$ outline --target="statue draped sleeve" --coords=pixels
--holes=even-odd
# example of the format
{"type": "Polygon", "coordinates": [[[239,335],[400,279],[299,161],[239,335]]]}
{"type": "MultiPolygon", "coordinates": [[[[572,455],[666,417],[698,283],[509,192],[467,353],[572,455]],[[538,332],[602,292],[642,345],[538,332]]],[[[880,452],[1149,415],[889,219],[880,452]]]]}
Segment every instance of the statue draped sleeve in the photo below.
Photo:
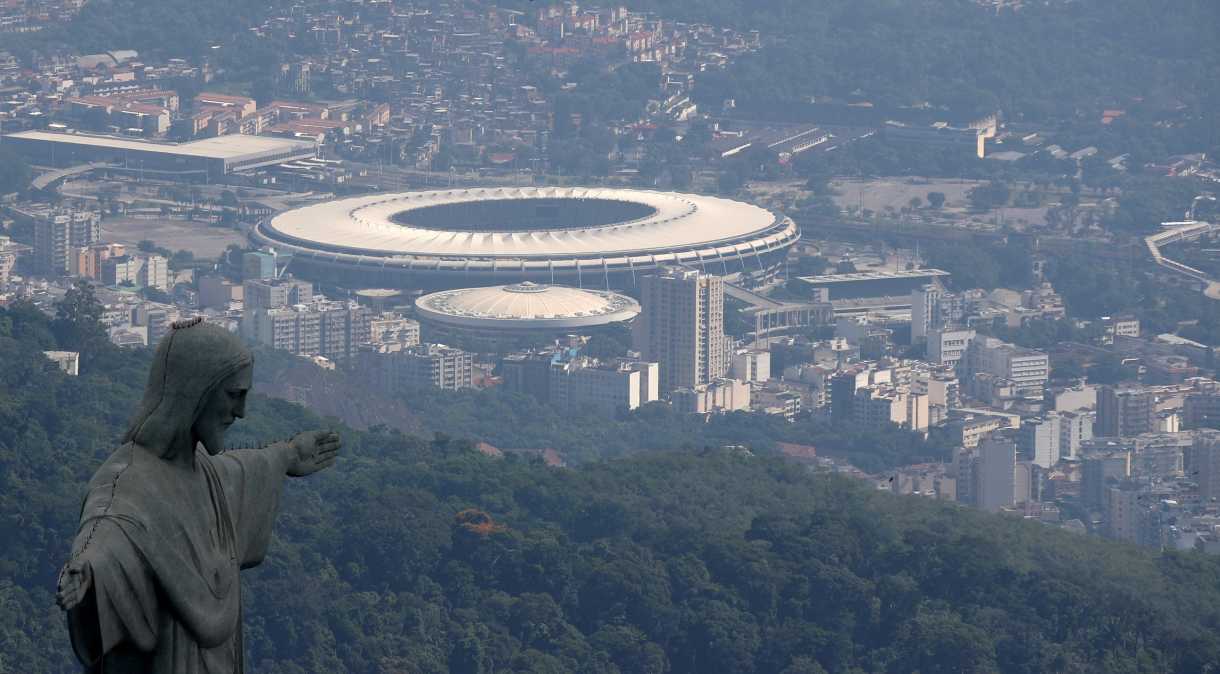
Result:
{"type": "Polygon", "coordinates": [[[122,644],[140,651],[152,651],[157,641],[160,606],[154,580],[137,547],[131,542],[118,524],[108,518],[100,521],[92,532],[93,538],[104,543],[90,548],[85,559],[92,573],[93,588],[82,603],[68,612],[69,629],[74,649],[83,664],[92,665],[100,662],[102,656],[122,644]]]}
{"type": "Polygon", "coordinates": [[[223,487],[235,527],[238,560],[242,569],[256,566],[262,562],[268,548],[286,469],[281,446],[274,446],[264,449],[250,449],[232,450],[214,457],[208,457],[223,487]]]}
{"type": "Polygon", "coordinates": [[[95,475],[82,510],[81,525],[72,553],[92,570],[93,585],[83,602],[68,612],[69,629],[76,654],[89,671],[99,671],[104,658],[106,671],[192,672],[242,672],[239,569],[259,565],[267,552],[285,471],[280,448],[240,450],[216,456],[197,453],[196,472],[172,471],[166,462],[127,447],[119,450],[95,475]],[[130,670],[113,664],[116,656],[137,662],[130,670]]]}

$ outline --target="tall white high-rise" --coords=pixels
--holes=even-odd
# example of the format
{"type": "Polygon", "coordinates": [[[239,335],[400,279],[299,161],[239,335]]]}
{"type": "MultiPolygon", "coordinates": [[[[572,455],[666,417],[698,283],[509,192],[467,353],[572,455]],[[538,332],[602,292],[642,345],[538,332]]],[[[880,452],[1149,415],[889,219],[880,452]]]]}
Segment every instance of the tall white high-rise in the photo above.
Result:
{"type": "Polygon", "coordinates": [[[1199,494],[1203,502],[1207,504],[1216,499],[1220,499],[1220,441],[1213,435],[1206,435],[1196,438],[1191,451],[1193,473],[1197,473],[1196,481],[1199,486],[1199,494]]]}
{"type": "Polygon", "coordinates": [[[74,249],[87,246],[98,241],[100,237],[100,217],[97,212],[65,210],[40,213],[33,218],[34,250],[34,260],[38,272],[46,275],[57,276],[69,273],[71,269],[70,260],[71,253],[74,249]]]}
{"type": "Polygon", "coordinates": [[[1045,416],[1037,418],[1028,418],[1022,421],[1017,438],[1018,447],[1023,460],[1031,462],[1043,468],[1050,468],[1059,462],[1062,452],[1061,444],[1062,436],[1062,420],[1056,412],[1048,412],[1045,416]]]}
{"type": "Polygon", "coordinates": [[[976,467],[975,502],[980,509],[995,512],[1014,505],[1016,458],[1016,444],[1011,434],[998,431],[988,435],[979,445],[976,467]]]}
{"type": "Polygon", "coordinates": [[[0,236],[0,290],[3,290],[8,284],[12,270],[15,266],[19,248],[6,236],[0,236]]]}
{"type": "Polygon", "coordinates": [[[141,256],[142,266],[137,275],[137,283],[142,286],[155,288],[167,292],[171,289],[170,278],[167,258],[160,255],[151,254],[141,256]]]}
{"type": "Polygon", "coordinates": [[[927,338],[930,330],[939,326],[938,316],[939,310],[939,304],[942,294],[942,288],[936,284],[927,284],[912,291],[911,295],[912,309],[912,322],[911,333],[912,341],[916,342],[927,338]]]}
{"type": "Polygon", "coordinates": [[[679,388],[689,388],[709,383],[724,376],[728,369],[728,340],[724,332],[724,294],[723,279],[685,268],[670,267],[641,280],[641,296],[642,312],[636,322],[633,337],[636,350],[641,352],[643,360],[660,363],[660,390],[667,393],[679,388]]]}
{"type": "Polygon", "coordinates": [[[984,373],[1013,381],[1021,395],[1041,397],[1049,377],[1050,368],[1048,354],[1035,350],[1016,346],[988,336],[978,336],[970,340],[958,366],[960,371],[968,377],[978,373],[984,373]]]}

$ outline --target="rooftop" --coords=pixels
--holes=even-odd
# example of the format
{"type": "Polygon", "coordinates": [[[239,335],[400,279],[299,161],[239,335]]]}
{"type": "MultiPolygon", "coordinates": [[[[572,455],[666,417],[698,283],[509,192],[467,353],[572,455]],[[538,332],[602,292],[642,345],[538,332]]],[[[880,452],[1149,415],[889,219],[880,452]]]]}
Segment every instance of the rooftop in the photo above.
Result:
{"type": "Polygon", "coordinates": [[[694,248],[707,248],[703,258],[752,252],[794,234],[795,225],[773,213],[750,204],[708,196],[610,188],[503,187],[378,194],[336,200],[288,211],[277,216],[260,229],[278,241],[312,249],[387,255],[443,256],[454,258],[490,257],[511,259],[625,255],[643,256],[637,264],[651,262],[650,255],[694,248]]]}
{"type": "Polygon", "coordinates": [[[629,297],[611,292],[526,282],[518,284],[450,290],[425,295],[415,302],[421,317],[443,323],[470,327],[547,329],[592,326],[629,320],[639,314],[640,305],[629,297]]]}
{"type": "Polygon", "coordinates": [[[817,285],[835,283],[886,280],[908,279],[950,276],[949,272],[937,269],[930,269],[905,270],[889,272],[883,271],[877,271],[798,277],[804,282],[817,285]]]}
{"type": "Polygon", "coordinates": [[[54,142],[141,152],[156,152],[209,159],[234,159],[258,153],[295,150],[313,151],[313,143],[275,137],[234,134],[214,137],[180,144],[156,142],[130,138],[78,133],[64,133],[37,131],[24,131],[6,135],[5,138],[54,142]]]}

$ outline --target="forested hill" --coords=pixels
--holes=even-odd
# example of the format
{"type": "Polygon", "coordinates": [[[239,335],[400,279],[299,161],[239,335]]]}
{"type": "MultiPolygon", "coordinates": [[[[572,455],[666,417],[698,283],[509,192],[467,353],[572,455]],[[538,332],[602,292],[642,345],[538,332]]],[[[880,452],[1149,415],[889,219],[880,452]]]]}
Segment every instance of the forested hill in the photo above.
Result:
{"type": "MultiPolygon", "coordinates": [[[[895,425],[865,430],[849,423],[832,423],[806,416],[791,423],[779,416],[741,411],[707,418],[677,413],[665,403],[652,403],[614,420],[589,409],[560,410],[528,395],[509,393],[499,387],[482,390],[438,391],[407,391],[392,399],[382,398],[357,376],[339,371],[320,372],[316,366],[283,352],[259,351],[256,387],[325,410],[355,426],[387,425],[425,436],[438,433],[486,442],[503,449],[555,449],[570,465],[644,451],[671,450],[736,445],[747,446],[760,453],[773,453],[781,442],[816,446],[820,456],[838,459],[871,474],[883,474],[901,465],[951,460],[951,441],[942,434],[928,438],[895,425]]],[[[772,367],[781,363],[777,350],[772,367]]]]}
{"type": "MultiPolygon", "coordinates": [[[[667,19],[705,21],[742,30],[760,29],[765,45],[759,53],[736,60],[729,68],[698,73],[694,94],[702,110],[716,115],[724,98],[734,98],[741,116],[789,115],[815,96],[865,101],[884,108],[925,103],[961,115],[1002,112],[1011,120],[1045,121],[1085,116],[1098,118],[1102,107],[1126,108],[1139,100],[1168,111],[1184,103],[1192,113],[1212,120],[1198,131],[1217,143],[1215,122],[1220,85],[1212,74],[1220,70],[1220,46],[1213,37],[1220,23],[1220,4],[1210,0],[1045,0],[999,10],[975,0],[640,0],[625,4],[667,19]]],[[[536,6],[531,0],[500,1],[524,9],[536,6]]]]}
{"type": "MultiPolygon", "coordinates": [[[[282,36],[259,36],[250,31],[269,18],[287,15],[293,3],[286,0],[89,0],[72,20],[34,32],[5,34],[0,50],[9,51],[25,62],[32,62],[37,55],[48,56],[62,52],[87,54],[135,49],[143,58],[158,61],[170,58],[184,58],[196,65],[207,62],[219,79],[210,86],[244,88],[260,96],[270,95],[280,64],[291,59],[292,48],[282,36]]],[[[184,102],[188,102],[204,83],[184,78],[162,84],[176,90],[184,102]]]]}
{"type": "MultiPolygon", "coordinates": [[[[1010,119],[1038,121],[1098,116],[1101,109],[1145,105],[1166,111],[1184,106],[1184,120],[1207,147],[1215,146],[1220,95],[1220,46],[1214,36],[1220,21],[1220,3],[1207,0],[1046,0],[999,11],[975,0],[635,0],[625,5],[669,20],[702,21],[743,30],[760,29],[765,45],[761,52],[738,59],[728,69],[699,72],[694,94],[703,109],[716,114],[723,99],[734,98],[742,115],[798,114],[813,97],[865,100],[882,108],[926,104],[962,116],[1001,111],[1010,119]]],[[[229,83],[269,83],[281,64],[317,47],[308,41],[250,34],[249,29],[269,18],[290,15],[288,0],[90,0],[70,23],[34,33],[6,36],[8,49],[24,57],[65,47],[89,52],[132,48],[153,56],[207,57],[229,83]]],[[[532,10],[540,4],[532,0],[472,0],[461,4],[472,12],[495,6],[532,10]]],[[[363,3],[353,3],[340,13],[358,20],[363,3]]],[[[418,3],[438,9],[442,3],[418,3]]]]}
{"type": "MultiPolygon", "coordinates": [[[[332,471],[290,483],[267,562],[245,575],[246,637],[251,672],[325,672],[800,672],[1208,672],[1220,661],[1220,562],[1198,554],[1164,556],[919,499],[874,493],[846,479],[817,475],[767,457],[717,450],[663,453],[554,470],[525,460],[485,458],[463,440],[347,431],[345,456],[332,471]]],[[[0,310],[0,580],[0,672],[74,672],[61,613],[53,605],[53,581],[73,533],[83,484],[116,441],[142,387],[149,353],[112,351],[76,314],[51,323],[30,307],[0,310]],[[42,360],[41,350],[64,345],[86,349],[86,369],[79,378],[66,377],[42,360]]],[[[235,440],[270,439],[329,423],[289,403],[255,397],[235,440]]]]}

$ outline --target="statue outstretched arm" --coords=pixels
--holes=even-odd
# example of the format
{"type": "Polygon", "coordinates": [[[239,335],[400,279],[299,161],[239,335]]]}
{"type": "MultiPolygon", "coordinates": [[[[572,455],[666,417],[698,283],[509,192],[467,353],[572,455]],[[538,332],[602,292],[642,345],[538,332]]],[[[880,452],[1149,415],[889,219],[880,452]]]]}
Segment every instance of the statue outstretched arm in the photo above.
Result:
{"type": "Polygon", "coordinates": [[[341,443],[337,433],[326,431],[309,431],[297,435],[289,441],[276,443],[259,449],[244,449],[228,451],[211,459],[226,495],[227,506],[231,513],[236,534],[238,555],[242,568],[248,568],[261,562],[269,544],[283,480],[287,476],[298,477],[308,475],[334,464],[341,443]]]}

